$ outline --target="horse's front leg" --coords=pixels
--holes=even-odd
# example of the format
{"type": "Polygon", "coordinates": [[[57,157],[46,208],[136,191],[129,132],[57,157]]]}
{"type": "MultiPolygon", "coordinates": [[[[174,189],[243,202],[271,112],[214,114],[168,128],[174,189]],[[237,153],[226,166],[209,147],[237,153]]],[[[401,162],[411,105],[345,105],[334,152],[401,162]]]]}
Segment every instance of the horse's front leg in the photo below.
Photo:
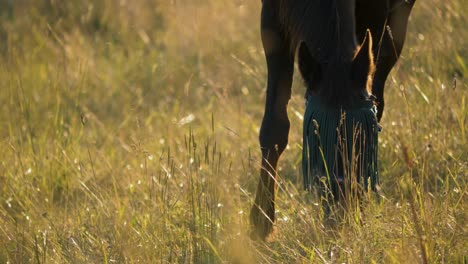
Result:
{"type": "Polygon", "coordinates": [[[379,55],[376,59],[376,71],[374,77],[372,90],[377,99],[378,114],[377,115],[379,122],[382,116],[385,104],[384,97],[384,89],[386,80],[391,70],[399,58],[403,48],[406,36],[409,16],[416,0],[407,0],[402,3],[399,1],[394,0],[392,4],[393,7],[388,16],[387,22],[379,51],[375,52],[379,55]]]}
{"type": "Polygon", "coordinates": [[[373,50],[376,67],[376,71],[373,78],[372,93],[376,96],[378,112],[377,116],[379,121],[382,117],[385,104],[384,93],[385,83],[390,72],[399,58],[404,45],[406,35],[409,16],[416,0],[390,0],[386,1],[364,0],[358,0],[356,7],[356,31],[359,39],[363,39],[366,33],[367,29],[370,29],[373,37],[373,50]]]}
{"type": "Polygon", "coordinates": [[[288,138],[290,123],[287,114],[287,105],[291,95],[291,89],[293,70],[294,56],[291,51],[288,43],[281,33],[276,15],[270,1],[264,0],[262,8],[261,29],[262,41],[267,62],[268,74],[267,89],[265,111],[260,131],[260,143],[262,155],[262,166],[260,172],[260,177],[255,200],[250,217],[254,230],[254,234],[261,239],[265,239],[267,235],[271,233],[275,216],[275,193],[276,171],[278,161],[288,142],[288,138]]]}
{"type": "Polygon", "coordinates": [[[398,60],[403,48],[406,36],[409,16],[416,0],[410,0],[402,1],[392,0],[390,3],[390,8],[386,22],[379,33],[382,33],[375,36],[379,38],[380,43],[374,47],[374,52],[376,63],[376,71],[374,75],[372,91],[377,99],[377,105],[378,111],[377,115],[379,122],[382,117],[385,105],[384,94],[385,83],[390,72],[398,60]]]}

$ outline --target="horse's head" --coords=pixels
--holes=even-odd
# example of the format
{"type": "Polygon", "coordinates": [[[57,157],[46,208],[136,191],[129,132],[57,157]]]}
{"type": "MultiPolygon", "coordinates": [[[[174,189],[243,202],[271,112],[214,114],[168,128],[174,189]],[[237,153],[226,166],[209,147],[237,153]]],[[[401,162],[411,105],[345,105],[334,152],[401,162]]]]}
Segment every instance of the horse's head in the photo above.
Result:
{"type": "Polygon", "coordinates": [[[299,67],[307,87],[309,93],[323,96],[325,100],[335,104],[350,104],[356,99],[368,99],[371,94],[372,79],[375,67],[373,62],[372,45],[372,39],[370,31],[368,31],[362,43],[357,48],[354,43],[353,48],[343,48],[335,54],[331,54],[325,59],[317,59],[309,52],[306,43],[300,45],[298,54],[299,58],[299,67]]]}

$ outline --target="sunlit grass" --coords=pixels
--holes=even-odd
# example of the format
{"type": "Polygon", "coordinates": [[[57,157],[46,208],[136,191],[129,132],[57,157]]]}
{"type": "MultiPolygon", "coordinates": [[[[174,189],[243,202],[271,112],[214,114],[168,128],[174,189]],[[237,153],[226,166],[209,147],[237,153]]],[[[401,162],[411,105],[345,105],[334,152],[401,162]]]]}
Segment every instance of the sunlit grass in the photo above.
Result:
{"type": "Polygon", "coordinates": [[[467,123],[466,77],[468,73],[467,56],[466,6],[462,0],[444,2],[433,0],[417,2],[412,15],[406,44],[402,57],[387,82],[385,110],[379,150],[381,179],[385,200],[367,200],[362,212],[352,210],[334,230],[324,227],[319,200],[303,190],[300,168],[304,88],[296,76],[289,111],[292,126],[288,148],[280,162],[276,229],[269,243],[250,241],[248,217],[259,173],[258,131],[263,112],[266,70],[259,35],[259,14],[261,1],[184,0],[180,1],[99,1],[0,1],[0,246],[0,263],[83,263],[116,262],[164,263],[168,262],[309,263],[345,262],[350,263],[415,263],[419,262],[464,263],[467,257],[467,123]]]}

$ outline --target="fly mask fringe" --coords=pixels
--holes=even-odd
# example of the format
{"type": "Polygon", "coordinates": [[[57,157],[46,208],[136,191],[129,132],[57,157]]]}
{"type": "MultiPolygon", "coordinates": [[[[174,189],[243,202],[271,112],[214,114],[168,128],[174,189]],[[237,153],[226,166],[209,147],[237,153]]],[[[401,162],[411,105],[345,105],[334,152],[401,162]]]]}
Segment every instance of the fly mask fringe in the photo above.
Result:
{"type": "Polygon", "coordinates": [[[361,188],[375,190],[379,180],[377,158],[379,125],[376,118],[373,102],[364,100],[359,103],[345,109],[333,108],[324,103],[319,96],[313,96],[309,95],[307,99],[307,105],[304,119],[303,134],[303,171],[304,187],[309,190],[314,182],[318,182],[322,177],[326,177],[329,189],[336,190],[338,182],[350,181],[353,176],[361,188]]]}

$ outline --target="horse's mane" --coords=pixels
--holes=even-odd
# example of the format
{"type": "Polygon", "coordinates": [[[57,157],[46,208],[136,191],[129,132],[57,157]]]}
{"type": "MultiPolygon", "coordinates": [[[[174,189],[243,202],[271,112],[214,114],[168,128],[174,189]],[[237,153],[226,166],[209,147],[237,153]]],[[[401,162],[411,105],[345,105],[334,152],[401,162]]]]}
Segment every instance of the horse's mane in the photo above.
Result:
{"type": "Polygon", "coordinates": [[[338,97],[348,98],[354,92],[350,89],[349,79],[351,68],[351,64],[358,46],[356,41],[354,9],[354,1],[350,0],[277,0],[277,11],[281,26],[286,38],[290,41],[291,52],[295,53],[298,47],[301,43],[305,43],[311,56],[324,67],[323,72],[323,81],[327,83],[327,88],[321,93],[333,101],[342,101],[338,97]]]}
{"type": "Polygon", "coordinates": [[[340,35],[344,23],[351,19],[341,16],[340,8],[336,0],[279,0],[277,8],[278,16],[284,33],[289,40],[292,51],[294,52],[300,42],[306,42],[309,50],[314,57],[318,60],[328,60],[328,57],[340,52],[340,45],[343,40],[340,35]]]}

